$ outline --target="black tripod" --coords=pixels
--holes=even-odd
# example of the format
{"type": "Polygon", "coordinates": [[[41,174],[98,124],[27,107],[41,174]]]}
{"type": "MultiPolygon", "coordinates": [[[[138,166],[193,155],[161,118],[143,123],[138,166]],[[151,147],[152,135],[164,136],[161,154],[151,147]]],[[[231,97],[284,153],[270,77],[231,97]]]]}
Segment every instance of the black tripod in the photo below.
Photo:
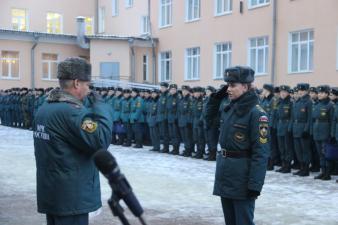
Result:
{"type": "MultiPolygon", "coordinates": [[[[108,205],[109,205],[112,212],[114,216],[119,218],[119,219],[123,225],[130,225],[129,221],[128,220],[125,216],[124,214],[124,210],[120,204],[119,201],[122,199],[120,198],[112,192],[111,198],[108,201],[108,205]]],[[[142,216],[138,217],[142,225],[147,225],[144,219],[143,219],[142,216]]]]}

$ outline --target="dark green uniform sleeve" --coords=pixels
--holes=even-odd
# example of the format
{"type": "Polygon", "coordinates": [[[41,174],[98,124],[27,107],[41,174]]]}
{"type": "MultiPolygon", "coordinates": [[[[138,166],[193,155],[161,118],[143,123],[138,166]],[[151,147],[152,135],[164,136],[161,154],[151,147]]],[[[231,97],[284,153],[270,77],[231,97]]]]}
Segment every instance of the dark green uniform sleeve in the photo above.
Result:
{"type": "Polygon", "coordinates": [[[253,190],[261,192],[263,186],[266,173],[267,163],[270,149],[269,146],[269,122],[268,118],[266,114],[257,110],[252,115],[250,127],[251,127],[250,138],[252,148],[251,151],[251,165],[249,173],[249,177],[248,188],[249,190],[253,190]]]}

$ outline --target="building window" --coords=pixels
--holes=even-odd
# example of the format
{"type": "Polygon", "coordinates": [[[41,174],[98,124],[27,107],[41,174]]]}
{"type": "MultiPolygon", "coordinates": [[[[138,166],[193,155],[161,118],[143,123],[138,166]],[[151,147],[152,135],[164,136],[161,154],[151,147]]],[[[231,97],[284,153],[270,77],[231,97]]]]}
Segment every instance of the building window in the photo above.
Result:
{"type": "Polygon", "coordinates": [[[87,35],[91,35],[94,34],[94,28],[93,30],[94,25],[94,22],[92,17],[85,17],[85,25],[86,33],[87,35]]]}
{"type": "Polygon", "coordinates": [[[215,45],[214,52],[214,79],[216,79],[223,78],[223,74],[226,68],[227,68],[231,66],[232,50],[232,44],[230,43],[219,43],[215,45]]]}
{"type": "Polygon", "coordinates": [[[186,21],[191,21],[198,20],[200,17],[200,0],[186,0],[186,21]]]}
{"type": "Polygon", "coordinates": [[[11,10],[12,16],[12,28],[13,30],[24,31],[28,31],[28,14],[26,10],[24,9],[13,9],[11,10]]]}
{"type": "Polygon", "coordinates": [[[56,80],[57,78],[57,69],[58,59],[58,55],[56,54],[43,53],[42,56],[42,68],[43,72],[42,74],[42,78],[48,80],[56,80]]]}
{"type": "Polygon", "coordinates": [[[118,0],[112,0],[112,16],[118,16],[119,12],[118,9],[119,5],[118,4],[118,0]]]}
{"type": "Polygon", "coordinates": [[[160,27],[164,27],[169,26],[172,24],[172,0],[159,0],[160,2],[160,27]]]}
{"type": "Polygon", "coordinates": [[[100,7],[99,10],[98,16],[99,20],[99,24],[98,31],[100,33],[104,33],[105,31],[105,7],[100,7]]]}
{"type": "Polygon", "coordinates": [[[248,7],[251,8],[259,7],[264,6],[270,4],[270,0],[249,0],[248,3],[248,7]]]}
{"type": "Polygon", "coordinates": [[[289,53],[292,57],[289,57],[289,72],[293,73],[310,72],[313,70],[313,61],[314,39],[314,33],[311,29],[311,31],[306,31],[294,32],[290,33],[289,53]]]}
{"type": "Polygon", "coordinates": [[[133,0],[125,0],[125,7],[128,8],[132,7],[133,5],[133,0]]]}
{"type": "Polygon", "coordinates": [[[232,12],[232,0],[215,0],[215,15],[217,16],[227,14],[232,12]]]}
{"type": "Polygon", "coordinates": [[[2,51],[1,54],[1,77],[6,79],[18,79],[19,77],[19,52],[15,51],[2,51]]]}
{"type": "Polygon", "coordinates": [[[200,48],[198,47],[194,48],[190,48],[186,49],[185,72],[185,79],[188,80],[198,80],[200,77],[200,48]]]}
{"type": "Polygon", "coordinates": [[[148,55],[143,55],[143,79],[144,81],[148,81],[149,79],[148,63],[148,55]]]}
{"type": "Polygon", "coordinates": [[[63,32],[62,29],[63,29],[62,24],[62,15],[57,13],[53,13],[49,12],[48,14],[47,12],[47,33],[52,33],[59,34],[63,32]]]}
{"type": "Polygon", "coordinates": [[[148,34],[150,33],[150,29],[149,18],[148,16],[142,16],[141,19],[141,34],[148,34]]]}
{"type": "Polygon", "coordinates": [[[159,61],[160,59],[159,67],[160,81],[170,81],[172,76],[172,53],[169,51],[165,51],[167,52],[161,52],[160,54],[159,61]]]}
{"type": "Polygon", "coordinates": [[[267,74],[268,69],[268,49],[269,51],[268,42],[268,37],[260,37],[256,38],[251,38],[249,41],[249,65],[250,65],[252,69],[254,69],[256,74],[258,75],[263,74],[267,74]]]}

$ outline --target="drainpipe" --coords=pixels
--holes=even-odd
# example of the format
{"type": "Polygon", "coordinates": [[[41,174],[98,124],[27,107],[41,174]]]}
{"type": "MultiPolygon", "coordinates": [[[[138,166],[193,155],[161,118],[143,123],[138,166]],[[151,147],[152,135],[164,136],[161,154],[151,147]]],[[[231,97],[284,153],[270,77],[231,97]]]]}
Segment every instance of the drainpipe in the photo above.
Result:
{"type": "Polygon", "coordinates": [[[149,33],[151,41],[152,49],[152,83],[155,84],[157,83],[157,78],[156,71],[157,73],[156,62],[156,54],[155,45],[152,33],[152,29],[151,16],[151,0],[148,0],[148,11],[149,29],[149,33]]]}
{"type": "Polygon", "coordinates": [[[96,0],[95,3],[95,9],[96,7],[95,14],[95,32],[94,30],[95,34],[95,36],[98,32],[98,25],[99,23],[98,18],[99,4],[99,0],[96,0]]]}
{"type": "Polygon", "coordinates": [[[89,49],[89,43],[86,38],[85,35],[85,17],[79,16],[76,18],[77,26],[77,45],[82,48],[85,49],[89,49]]]}
{"type": "Polygon", "coordinates": [[[131,37],[128,41],[130,48],[131,53],[130,58],[130,68],[131,74],[129,75],[131,75],[129,80],[132,82],[135,82],[136,79],[135,74],[136,71],[135,66],[135,50],[133,46],[133,43],[134,41],[131,37]]]}
{"type": "Polygon", "coordinates": [[[273,13],[272,30],[272,53],[271,70],[271,82],[274,86],[276,83],[276,44],[277,26],[277,0],[273,0],[273,5],[272,3],[273,9],[273,13]]]}
{"type": "Polygon", "coordinates": [[[31,88],[34,89],[35,87],[35,49],[38,44],[38,39],[39,39],[38,35],[34,34],[33,38],[34,38],[32,47],[31,48],[31,88]]]}

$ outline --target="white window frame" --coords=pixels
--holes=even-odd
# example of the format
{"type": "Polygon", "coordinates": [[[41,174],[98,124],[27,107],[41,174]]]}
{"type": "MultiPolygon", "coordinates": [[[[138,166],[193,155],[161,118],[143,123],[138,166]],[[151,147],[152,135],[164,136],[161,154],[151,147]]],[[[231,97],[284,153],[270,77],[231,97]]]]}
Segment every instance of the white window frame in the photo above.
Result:
{"type": "Polygon", "coordinates": [[[213,79],[223,79],[223,74],[226,68],[230,67],[232,63],[232,43],[230,42],[221,42],[219,43],[215,43],[214,48],[214,61],[213,65],[214,70],[213,75],[213,79]],[[221,57],[221,70],[220,68],[221,74],[217,74],[217,56],[220,55],[221,57]],[[224,51],[223,50],[219,51],[217,51],[217,46],[219,46],[220,45],[228,45],[228,49],[224,51]],[[226,66],[224,66],[224,62],[225,60],[227,61],[226,64],[226,66]]]}
{"type": "Polygon", "coordinates": [[[269,66],[269,40],[268,36],[259,36],[261,37],[257,37],[249,38],[248,43],[248,66],[249,66],[255,71],[255,75],[266,75],[268,74],[269,66]],[[264,59],[263,62],[263,66],[264,70],[263,72],[259,71],[258,70],[258,64],[259,66],[258,59],[258,54],[260,50],[263,50],[264,59]],[[255,52],[256,61],[255,65],[252,65],[251,58],[251,50],[253,50],[253,49],[257,50],[255,52]],[[258,46],[258,40],[263,38],[264,39],[264,43],[262,46],[258,46]],[[254,40],[256,41],[256,46],[252,47],[251,45],[251,41],[254,40]]]}
{"type": "Polygon", "coordinates": [[[157,79],[161,82],[170,82],[172,78],[172,52],[170,51],[162,51],[164,52],[160,52],[158,56],[158,71],[159,79],[157,79]],[[166,68],[165,66],[164,73],[163,75],[162,72],[162,63],[164,64],[169,63],[169,71],[166,70],[166,68]],[[163,58],[162,56],[168,53],[171,56],[168,58],[163,58]],[[168,79],[165,79],[167,74],[168,72],[168,79]],[[162,78],[163,76],[163,80],[162,78]]]}
{"type": "Polygon", "coordinates": [[[158,0],[159,2],[159,28],[164,28],[172,26],[172,22],[173,18],[172,19],[173,13],[173,5],[172,1],[174,0],[158,0]],[[165,13],[164,19],[165,18],[169,17],[169,21],[162,21],[163,12],[164,13],[165,13]],[[166,1],[163,5],[163,2],[162,1],[166,1]],[[165,9],[164,12],[162,10],[163,8],[165,9]]]}
{"type": "Polygon", "coordinates": [[[313,72],[314,66],[314,58],[312,58],[312,70],[310,67],[310,60],[311,62],[310,55],[310,43],[312,43],[313,48],[312,57],[314,57],[314,30],[312,29],[306,29],[308,30],[303,30],[291,32],[289,33],[288,56],[288,73],[291,74],[305,73],[309,73],[313,72]],[[307,67],[305,70],[301,70],[301,50],[300,46],[303,44],[307,44],[307,67]],[[297,45],[298,47],[298,57],[297,61],[298,65],[298,70],[293,72],[292,67],[292,58],[293,60],[292,49],[293,45],[297,45]],[[300,34],[305,32],[309,33],[308,34],[308,40],[306,41],[300,41],[300,34]],[[292,35],[297,33],[299,34],[299,38],[298,42],[293,42],[292,39],[292,35]],[[313,32],[313,38],[311,41],[310,36],[310,32],[313,32]]]}
{"type": "Polygon", "coordinates": [[[263,7],[269,5],[270,5],[271,1],[272,0],[255,0],[257,2],[258,3],[254,4],[253,3],[254,0],[250,0],[248,0],[248,9],[253,9],[263,7]],[[261,3],[260,2],[260,1],[265,1],[261,3]]]}
{"type": "Polygon", "coordinates": [[[201,67],[200,58],[201,53],[200,51],[200,47],[192,47],[194,48],[189,48],[185,49],[185,80],[187,81],[200,80],[200,65],[201,67]],[[195,50],[195,49],[199,52],[195,55],[190,55],[189,52],[195,50]],[[197,63],[197,67],[195,69],[194,67],[194,63],[197,63]],[[191,75],[188,74],[189,70],[193,72],[192,73],[191,75]],[[196,69],[196,74],[194,74],[194,70],[196,69]],[[196,61],[196,62],[194,61],[195,59],[196,61]]]}
{"type": "Polygon", "coordinates": [[[112,0],[112,16],[114,17],[119,15],[119,0],[112,0]]]}
{"type": "MultiPolygon", "coordinates": [[[[60,16],[60,33],[58,34],[63,34],[63,15],[61,13],[55,12],[50,12],[52,11],[48,12],[47,11],[46,17],[48,16],[48,13],[59,14],[60,16]]],[[[54,30],[50,33],[57,34],[55,31],[55,26],[53,26],[52,30],[54,30]]],[[[47,25],[46,23],[47,27],[46,25],[47,32],[48,34],[48,19],[46,18],[47,20],[47,25]]]]}
{"type": "Polygon", "coordinates": [[[4,50],[0,51],[0,79],[7,80],[20,80],[20,73],[21,69],[20,58],[20,52],[16,50],[4,50]],[[3,72],[2,63],[3,60],[17,60],[17,61],[19,64],[19,70],[18,75],[17,77],[13,77],[11,72],[12,70],[12,66],[9,66],[9,76],[3,76],[3,72]],[[2,51],[15,52],[19,53],[18,54],[18,58],[2,58],[2,51]]]}
{"type": "Polygon", "coordinates": [[[149,17],[147,16],[141,16],[141,34],[149,34],[150,32],[150,24],[149,17]]]}
{"type": "Polygon", "coordinates": [[[125,8],[129,8],[133,7],[133,5],[134,1],[132,0],[125,0],[125,8]]]}
{"type": "Polygon", "coordinates": [[[185,0],[185,22],[191,22],[200,20],[201,14],[201,1],[199,0],[185,0]],[[197,4],[198,6],[197,15],[194,14],[194,5],[197,4]],[[189,18],[189,14],[191,13],[191,18],[189,18]],[[190,4],[191,2],[191,6],[190,4]]]}
{"type": "Polygon", "coordinates": [[[149,81],[149,58],[148,54],[143,54],[142,57],[142,75],[143,81],[149,81]],[[146,67],[146,79],[144,79],[144,67],[146,67]],[[146,57],[146,62],[144,62],[144,57],[146,57]]]}
{"type": "MultiPolygon", "coordinates": [[[[13,19],[12,10],[23,10],[25,11],[25,15],[24,19],[23,17],[20,17],[19,21],[25,20],[26,25],[26,29],[22,31],[28,31],[29,29],[29,14],[27,9],[23,8],[11,8],[11,18],[12,20],[13,19]]],[[[11,19],[11,24],[13,30],[14,30],[13,26],[13,22],[11,19]]],[[[17,29],[15,30],[21,31],[23,30],[17,29]]],[[[21,23],[19,23],[18,28],[19,28],[21,23]]]]}
{"type": "Polygon", "coordinates": [[[221,16],[231,14],[233,9],[233,0],[214,0],[215,9],[214,14],[216,16],[221,16]],[[229,10],[225,10],[219,11],[218,7],[219,5],[219,3],[218,5],[219,1],[222,9],[228,8],[227,9],[229,10]]]}
{"type": "Polygon", "coordinates": [[[105,7],[101,7],[103,6],[99,7],[98,18],[99,20],[98,23],[99,21],[98,26],[98,33],[105,33],[105,7]]]}
{"type": "Polygon", "coordinates": [[[53,63],[57,63],[58,65],[59,61],[59,55],[55,53],[42,53],[41,57],[42,67],[42,76],[41,80],[48,81],[55,81],[59,80],[57,78],[53,79],[52,76],[51,70],[52,70],[51,64],[53,63]],[[57,56],[57,60],[44,60],[43,58],[43,54],[57,55],[55,56],[57,56]],[[43,76],[45,75],[43,71],[43,67],[44,63],[47,63],[48,65],[48,75],[47,73],[48,77],[47,78],[43,76]]]}

